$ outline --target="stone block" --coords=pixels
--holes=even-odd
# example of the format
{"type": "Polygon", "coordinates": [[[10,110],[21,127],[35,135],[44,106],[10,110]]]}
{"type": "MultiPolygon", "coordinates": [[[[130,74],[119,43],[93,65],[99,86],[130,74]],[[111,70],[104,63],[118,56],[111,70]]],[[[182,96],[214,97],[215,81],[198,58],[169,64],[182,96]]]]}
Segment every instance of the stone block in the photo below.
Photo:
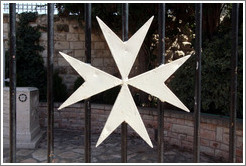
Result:
{"type": "Polygon", "coordinates": [[[71,66],[69,64],[63,57],[59,57],[58,60],[58,66],[71,66]]]}
{"type": "Polygon", "coordinates": [[[190,136],[187,136],[187,141],[192,142],[194,141],[194,137],[190,136]]]}
{"type": "Polygon", "coordinates": [[[59,32],[64,32],[62,31],[66,32],[69,32],[69,26],[66,24],[57,24],[56,26],[56,30],[59,32]]]}
{"type": "Polygon", "coordinates": [[[47,58],[47,51],[42,51],[41,55],[43,58],[47,58]]]}
{"type": "Polygon", "coordinates": [[[243,154],[243,153],[242,149],[236,149],[236,156],[242,156],[243,154]]]}
{"type": "Polygon", "coordinates": [[[201,138],[204,138],[210,140],[215,140],[215,131],[205,130],[206,129],[202,129],[201,128],[200,133],[201,138]]]}
{"type": "Polygon", "coordinates": [[[62,52],[68,55],[73,57],[74,55],[74,50],[69,50],[71,49],[67,50],[56,50],[55,52],[58,56],[58,58],[62,57],[63,58],[60,54],[59,52],[62,52]]]}
{"type": "Polygon", "coordinates": [[[64,33],[54,33],[54,40],[57,41],[66,41],[66,34],[64,33]]]}
{"type": "Polygon", "coordinates": [[[70,24],[69,27],[69,32],[72,33],[84,33],[84,30],[81,28],[83,27],[81,27],[77,24],[70,24]]]}
{"type": "Polygon", "coordinates": [[[4,23],[3,26],[3,32],[9,32],[9,24],[8,23],[4,23]]]}
{"type": "Polygon", "coordinates": [[[3,14],[3,23],[9,23],[9,14],[3,14]]]}
{"type": "Polygon", "coordinates": [[[183,119],[177,119],[177,124],[185,125],[183,124],[185,124],[185,120],[183,119]]]}
{"type": "MultiPolygon", "coordinates": [[[[55,43],[54,48],[57,49],[64,50],[65,49],[69,49],[69,42],[62,41],[58,41],[56,42],[55,43]]],[[[72,47],[72,49],[73,49],[73,48],[72,47]]]]}
{"type": "Polygon", "coordinates": [[[39,42],[40,46],[44,47],[45,50],[43,51],[47,51],[47,41],[41,41],[39,42]]]}
{"type": "Polygon", "coordinates": [[[229,157],[229,153],[228,152],[217,149],[215,149],[215,156],[218,157],[225,159],[228,159],[229,157]]]}
{"type": "Polygon", "coordinates": [[[220,147],[220,150],[225,151],[229,151],[229,146],[227,144],[223,144],[223,142],[220,147]]]}
{"type": "Polygon", "coordinates": [[[93,48],[97,50],[98,49],[105,49],[105,42],[94,42],[93,45],[94,47],[93,48]]]}
{"type": "Polygon", "coordinates": [[[194,125],[193,121],[187,120],[185,120],[185,125],[192,127],[194,126],[194,125]]]}
{"type": "Polygon", "coordinates": [[[201,145],[204,146],[209,146],[209,140],[208,140],[201,138],[201,145]]]}
{"type": "Polygon", "coordinates": [[[223,127],[217,127],[216,130],[216,141],[222,141],[223,137],[223,127]]]}
{"type": "Polygon", "coordinates": [[[170,143],[171,145],[175,145],[180,146],[180,140],[178,139],[172,138],[171,140],[170,138],[170,143]]]}
{"type": "Polygon", "coordinates": [[[113,58],[104,58],[103,60],[104,66],[116,66],[116,64],[113,58]]]}
{"type": "Polygon", "coordinates": [[[76,58],[79,57],[85,57],[85,50],[74,50],[74,55],[76,58]]]}
{"type": "Polygon", "coordinates": [[[215,141],[210,141],[210,147],[215,148],[215,149],[220,148],[220,143],[215,141]]]}
{"type": "Polygon", "coordinates": [[[243,147],[243,137],[239,136],[237,136],[236,139],[236,147],[243,147]]]}
{"type": "Polygon", "coordinates": [[[181,141],[181,147],[183,147],[187,149],[192,149],[193,147],[193,146],[192,142],[185,141],[181,141]]]}
{"type": "Polygon", "coordinates": [[[96,67],[101,66],[103,66],[103,58],[93,58],[91,64],[92,62],[92,65],[96,67]]]}
{"type": "Polygon", "coordinates": [[[70,42],[70,49],[85,49],[85,43],[83,42],[70,42]]]}
{"type": "Polygon", "coordinates": [[[79,35],[77,34],[67,34],[67,41],[78,41],[79,37],[79,35]]]}
{"type": "Polygon", "coordinates": [[[173,123],[172,130],[173,132],[185,134],[192,136],[193,136],[194,132],[194,129],[191,127],[182,125],[174,124],[173,123]]]}
{"type": "Polygon", "coordinates": [[[95,32],[97,33],[92,33],[91,37],[92,41],[101,41],[105,38],[103,37],[102,37],[101,33],[99,33],[95,32]]]}
{"type": "Polygon", "coordinates": [[[85,34],[83,33],[81,34],[79,34],[79,40],[81,41],[85,41],[85,34]]]}
{"type": "Polygon", "coordinates": [[[229,134],[223,134],[223,137],[222,142],[226,144],[229,144],[229,134]]]}
{"type": "Polygon", "coordinates": [[[237,157],[236,160],[237,163],[243,163],[243,158],[241,157],[237,157]]]}
{"type": "MultiPolygon", "coordinates": [[[[38,112],[39,96],[39,92],[37,88],[28,87],[24,87],[22,88],[17,88],[16,91],[16,130],[17,148],[35,148],[42,137],[43,133],[40,129],[39,119],[38,112]]],[[[9,89],[8,87],[4,87],[3,91],[3,114],[5,117],[3,120],[4,127],[3,130],[3,139],[4,137],[3,146],[8,148],[9,144],[9,115],[8,117],[9,111],[9,89]]]]}
{"type": "Polygon", "coordinates": [[[225,127],[223,128],[224,134],[229,134],[229,128],[228,127],[225,127]]]}
{"type": "Polygon", "coordinates": [[[167,121],[167,122],[174,123],[178,122],[177,121],[177,119],[175,118],[169,118],[168,116],[167,121]]]}
{"type": "Polygon", "coordinates": [[[200,146],[200,151],[204,153],[209,155],[214,156],[215,152],[215,150],[213,148],[205,146],[200,146]]]}
{"type": "Polygon", "coordinates": [[[215,124],[201,123],[201,129],[205,129],[214,131],[215,129],[216,131],[216,125],[215,124]]]}

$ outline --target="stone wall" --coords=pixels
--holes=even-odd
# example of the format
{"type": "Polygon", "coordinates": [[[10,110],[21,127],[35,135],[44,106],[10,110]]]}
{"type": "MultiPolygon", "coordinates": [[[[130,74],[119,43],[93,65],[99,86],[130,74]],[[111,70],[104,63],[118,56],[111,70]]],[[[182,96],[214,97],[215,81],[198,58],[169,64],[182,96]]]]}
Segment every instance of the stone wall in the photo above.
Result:
{"type": "MultiPolygon", "coordinates": [[[[201,152],[211,156],[222,159],[228,162],[229,152],[229,119],[225,117],[220,117],[220,116],[201,114],[201,127],[200,131],[201,141],[201,152]]],[[[167,143],[181,147],[189,150],[193,150],[193,133],[194,129],[193,120],[193,114],[179,111],[169,110],[165,110],[164,117],[164,136],[165,143],[167,143]]],[[[74,104],[71,106],[58,111],[57,109],[61,103],[55,103],[54,122],[54,128],[75,129],[84,130],[84,104],[82,103],[74,104]]],[[[91,120],[92,124],[92,134],[100,134],[104,126],[112,106],[108,105],[92,104],[91,108],[92,108],[91,120]]],[[[152,108],[139,108],[139,111],[152,141],[154,141],[157,133],[157,110],[152,108]]],[[[236,139],[236,148],[237,162],[243,162],[243,124],[242,120],[238,120],[237,124],[236,139]]],[[[41,126],[46,127],[47,123],[47,107],[46,103],[40,103],[39,109],[40,121],[41,126]]],[[[128,134],[132,136],[137,136],[137,134],[129,127],[128,134]]],[[[119,126],[115,132],[120,133],[120,128],[119,126]]]]}
{"type": "MultiPolygon", "coordinates": [[[[73,91],[74,82],[79,76],[77,73],[59,53],[59,51],[63,52],[82,61],[85,61],[85,33],[83,28],[79,24],[77,20],[72,18],[60,18],[57,16],[55,16],[54,21],[54,69],[59,71],[59,75],[63,78],[63,81],[67,87],[70,93],[73,91]]],[[[91,62],[92,66],[119,77],[120,75],[110,51],[98,24],[97,25],[98,30],[93,30],[91,38],[91,62]]],[[[47,31],[41,31],[40,45],[46,49],[41,53],[46,66],[47,62],[47,31]]],[[[6,14],[4,14],[3,18],[3,33],[5,37],[4,43],[7,50],[8,48],[8,43],[9,21],[9,16],[6,14]]],[[[143,71],[139,71],[144,67],[139,66],[141,59],[145,60],[140,57],[144,55],[140,49],[140,53],[137,58],[131,71],[130,76],[132,76],[143,71]]],[[[47,28],[47,15],[39,15],[36,22],[30,23],[31,26],[35,26],[39,25],[47,28]]],[[[91,19],[96,19],[95,17],[91,19]]],[[[17,19],[18,22],[18,16],[17,19]]]]}

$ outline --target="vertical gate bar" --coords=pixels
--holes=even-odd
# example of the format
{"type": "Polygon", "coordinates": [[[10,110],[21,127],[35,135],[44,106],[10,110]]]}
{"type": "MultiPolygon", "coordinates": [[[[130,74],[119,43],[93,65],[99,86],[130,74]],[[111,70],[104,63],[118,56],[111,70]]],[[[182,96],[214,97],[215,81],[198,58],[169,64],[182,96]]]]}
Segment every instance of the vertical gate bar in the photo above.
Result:
{"type": "MultiPolygon", "coordinates": [[[[123,122],[121,126],[121,162],[123,163],[127,163],[127,123],[125,122],[123,122]]],[[[122,3],[122,37],[123,41],[127,41],[128,39],[128,18],[129,10],[128,3],[124,3],[123,5],[122,3]]]]}
{"type": "Polygon", "coordinates": [[[231,97],[230,102],[231,100],[230,107],[230,122],[229,141],[229,162],[234,163],[236,162],[236,117],[237,111],[236,113],[237,103],[237,76],[238,56],[238,18],[239,8],[239,4],[233,3],[232,8],[232,43],[231,62],[231,97]]]}
{"type": "Polygon", "coordinates": [[[194,140],[193,147],[194,151],[193,158],[194,162],[200,162],[200,119],[201,99],[201,58],[202,38],[202,4],[200,3],[195,5],[195,11],[196,33],[195,37],[196,39],[195,48],[196,58],[196,62],[195,87],[195,95],[194,114],[194,140]]]}
{"type": "MultiPolygon", "coordinates": [[[[165,63],[165,3],[161,3],[160,5],[159,3],[158,14],[158,24],[159,42],[159,51],[160,63],[163,64],[165,63]]],[[[158,139],[158,161],[159,163],[163,163],[164,161],[164,134],[163,136],[164,128],[164,115],[163,104],[159,99],[158,101],[158,139]]]]}
{"type": "MultiPolygon", "coordinates": [[[[86,99],[88,100],[85,100],[85,161],[86,163],[90,163],[91,161],[91,106],[90,99],[86,99]]],[[[91,63],[91,3],[86,3],[85,6],[85,44],[86,63],[91,63]]]]}
{"type": "Polygon", "coordinates": [[[48,47],[47,66],[47,91],[48,119],[47,132],[48,136],[47,143],[48,147],[47,152],[47,161],[48,163],[53,162],[54,156],[54,133],[53,129],[54,119],[54,110],[53,91],[53,67],[54,47],[54,4],[52,3],[48,3],[48,47]]]}
{"type": "Polygon", "coordinates": [[[10,157],[10,161],[11,163],[15,163],[16,161],[16,4],[14,3],[10,3],[9,9],[10,17],[10,95],[10,104],[9,123],[9,142],[10,154],[9,152],[10,157]]]}
{"type": "Polygon", "coordinates": [[[5,87],[5,80],[6,82],[5,77],[5,45],[4,41],[5,39],[5,35],[2,37],[4,38],[3,41],[3,77],[2,75],[3,79],[3,87],[5,87]]]}

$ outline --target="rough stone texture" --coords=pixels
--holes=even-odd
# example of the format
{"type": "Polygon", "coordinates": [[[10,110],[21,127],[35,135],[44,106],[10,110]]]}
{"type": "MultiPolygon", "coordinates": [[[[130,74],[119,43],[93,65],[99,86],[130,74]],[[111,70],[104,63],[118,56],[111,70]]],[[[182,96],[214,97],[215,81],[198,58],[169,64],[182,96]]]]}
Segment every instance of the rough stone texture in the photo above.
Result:
{"type": "MultiPolygon", "coordinates": [[[[201,152],[208,155],[213,156],[217,158],[222,158],[225,162],[228,161],[229,151],[229,128],[228,130],[229,119],[221,117],[211,115],[201,114],[201,152]]],[[[193,137],[194,133],[193,122],[193,115],[190,113],[172,110],[165,110],[164,119],[164,139],[168,144],[175,145],[188,150],[193,150],[193,137]]],[[[72,106],[63,109],[59,111],[56,110],[62,103],[55,103],[55,128],[71,129],[75,129],[84,130],[84,113],[80,111],[83,110],[84,104],[82,103],[73,104],[72,106]]],[[[111,105],[92,104],[92,113],[91,117],[92,125],[92,133],[101,133],[112,107],[111,105]]],[[[144,123],[151,138],[152,142],[155,141],[155,137],[157,130],[157,110],[152,108],[138,108],[144,123]]],[[[237,120],[237,129],[236,133],[237,143],[237,162],[243,162],[243,124],[242,120],[237,120]]],[[[40,118],[40,122],[41,126],[45,127],[47,123],[46,115],[46,111],[47,107],[46,103],[40,103],[39,108],[40,118]]],[[[138,136],[129,126],[128,131],[128,135],[137,137],[138,136]]],[[[113,132],[116,133],[120,133],[120,126],[113,132]]]]}
{"type": "MultiPolygon", "coordinates": [[[[62,130],[54,129],[54,158],[53,163],[71,163],[68,165],[73,165],[72,163],[84,163],[84,134],[82,130],[62,130]]],[[[92,163],[121,163],[121,138],[119,134],[114,133],[100,145],[96,148],[95,146],[99,136],[99,133],[93,133],[91,136],[91,159],[92,163]]],[[[128,163],[157,163],[157,143],[153,140],[153,148],[150,148],[141,138],[133,136],[128,136],[127,139],[128,144],[127,155],[128,163]]],[[[34,150],[26,150],[25,155],[20,155],[20,153],[24,151],[21,149],[17,149],[17,153],[16,158],[17,163],[47,163],[47,137],[44,137],[38,147],[34,150]]],[[[164,163],[193,163],[193,155],[191,151],[171,145],[166,142],[164,144],[164,163]]],[[[222,163],[226,162],[219,158],[215,158],[211,156],[206,155],[202,153],[201,156],[201,163],[222,163]]],[[[9,154],[8,156],[9,149],[3,149],[3,160],[4,164],[9,162],[9,154]]],[[[215,153],[222,153],[219,151],[215,153]]]]}
{"type": "Polygon", "coordinates": [[[32,152],[32,156],[35,160],[36,159],[40,161],[43,161],[47,159],[47,150],[43,149],[40,149],[36,150],[33,154],[32,152]]]}
{"type": "MultiPolygon", "coordinates": [[[[39,93],[37,88],[28,87],[24,88],[25,87],[21,88],[17,88],[16,99],[16,126],[17,134],[16,132],[17,142],[17,147],[20,148],[35,148],[37,144],[40,140],[43,134],[40,129],[39,120],[38,108],[39,98],[39,93]]],[[[9,89],[10,88],[4,87],[3,92],[3,143],[4,147],[8,147],[9,143],[9,93],[9,89]]]]}

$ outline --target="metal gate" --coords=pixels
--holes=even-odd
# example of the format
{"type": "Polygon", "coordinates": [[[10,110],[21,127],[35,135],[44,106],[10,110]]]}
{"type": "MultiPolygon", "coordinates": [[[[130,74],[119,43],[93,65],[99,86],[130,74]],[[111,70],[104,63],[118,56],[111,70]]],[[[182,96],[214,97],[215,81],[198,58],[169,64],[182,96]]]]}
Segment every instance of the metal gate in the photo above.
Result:
{"type": "MultiPolygon", "coordinates": [[[[47,77],[47,97],[48,107],[47,142],[48,146],[47,151],[47,162],[53,162],[54,156],[54,114],[53,91],[52,84],[53,86],[53,81],[52,77],[53,73],[54,40],[54,4],[48,2],[48,45],[47,68],[48,72],[47,77]]],[[[238,22],[239,4],[232,4],[232,34],[231,71],[231,90],[230,117],[229,148],[229,162],[236,162],[235,144],[236,122],[237,81],[238,37],[238,22]]],[[[16,55],[16,30],[16,3],[11,3],[9,7],[10,21],[10,98],[10,135],[9,139],[10,143],[10,162],[15,164],[16,160],[16,55]]],[[[201,60],[202,38],[202,3],[195,4],[196,41],[195,46],[196,59],[195,90],[194,117],[194,139],[193,143],[194,153],[194,162],[200,162],[200,127],[201,93],[201,60]]],[[[87,163],[91,162],[91,104],[89,98],[85,103],[85,162],[87,163]]],[[[86,62],[91,64],[91,3],[87,3],[85,6],[85,44],[86,62]]],[[[165,46],[164,40],[165,34],[165,2],[159,5],[158,23],[159,25],[159,55],[161,58],[161,64],[164,64],[165,46]]],[[[163,163],[164,143],[163,137],[164,115],[162,104],[159,100],[158,115],[158,162],[163,163]]],[[[121,162],[127,162],[127,124],[123,123],[121,127],[121,162]]],[[[123,32],[122,37],[123,41],[128,40],[128,4],[122,4],[122,28],[123,32]]]]}

